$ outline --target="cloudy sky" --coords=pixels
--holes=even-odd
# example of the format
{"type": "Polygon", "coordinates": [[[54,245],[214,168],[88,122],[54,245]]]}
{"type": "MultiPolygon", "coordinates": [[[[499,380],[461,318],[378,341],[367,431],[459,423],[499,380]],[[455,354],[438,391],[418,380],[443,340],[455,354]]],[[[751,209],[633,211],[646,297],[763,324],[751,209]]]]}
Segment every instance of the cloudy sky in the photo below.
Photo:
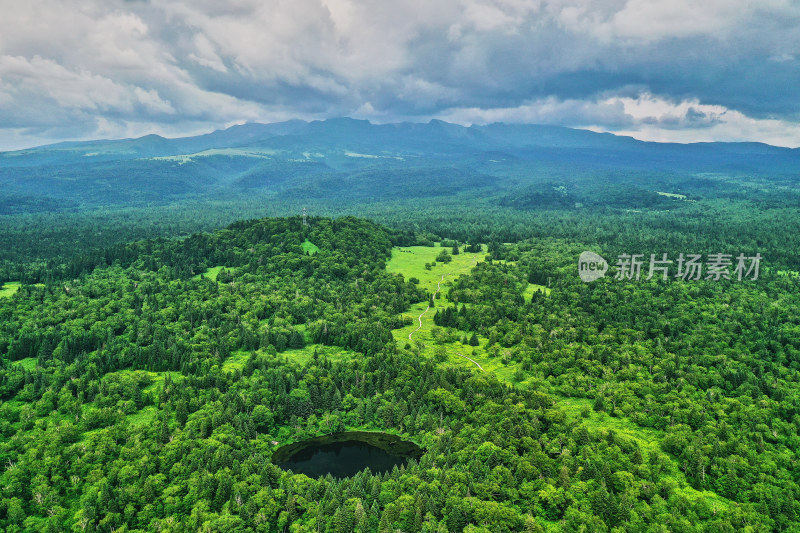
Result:
{"type": "Polygon", "coordinates": [[[351,116],[378,122],[444,120],[461,123],[515,122],[546,123],[622,133],[642,139],[664,141],[750,140],[800,147],[800,2],[793,0],[184,0],[6,0],[0,20],[0,150],[71,139],[131,137],[151,133],[173,136],[206,132],[238,123],[351,116]]]}

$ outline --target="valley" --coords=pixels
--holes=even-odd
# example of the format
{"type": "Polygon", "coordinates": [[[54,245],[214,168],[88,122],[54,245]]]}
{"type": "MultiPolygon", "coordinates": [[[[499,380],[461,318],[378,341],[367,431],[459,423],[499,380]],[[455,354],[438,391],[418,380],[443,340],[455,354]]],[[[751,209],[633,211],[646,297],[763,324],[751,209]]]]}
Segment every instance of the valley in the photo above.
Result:
{"type": "Polygon", "coordinates": [[[2,215],[0,276],[0,459],[5,464],[0,524],[6,531],[87,530],[370,532],[625,530],[646,532],[652,523],[670,530],[791,530],[800,515],[800,481],[796,475],[800,293],[797,282],[798,210],[793,179],[777,167],[793,165],[794,152],[763,150],[774,161],[751,175],[732,163],[725,175],[700,172],[719,149],[729,155],[740,147],[704,147],[701,155],[675,166],[660,147],[560,130],[546,131],[581,148],[539,146],[532,129],[466,128],[443,144],[438,123],[388,128],[346,120],[227,130],[210,139],[147,140],[35,150],[19,155],[0,172],[12,210],[2,215]],[[416,444],[424,453],[385,470],[310,477],[276,465],[271,456],[282,446],[343,432],[383,433],[416,444]],[[754,280],[615,280],[613,258],[626,253],[696,253],[763,254],[762,274],[754,280]],[[606,278],[585,284],[575,272],[578,256],[593,249],[613,265],[606,278]],[[583,166],[567,159],[598,141],[609,151],[583,166]],[[96,166],[65,167],[81,150],[96,152],[96,166]],[[64,211],[37,211],[45,189],[64,211]],[[619,167],[605,160],[617,149],[629,159],[619,167]],[[157,201],[138,194],[158,179],[157,201]],[[248,145],[236,136],[247,130],[248,145]]]}

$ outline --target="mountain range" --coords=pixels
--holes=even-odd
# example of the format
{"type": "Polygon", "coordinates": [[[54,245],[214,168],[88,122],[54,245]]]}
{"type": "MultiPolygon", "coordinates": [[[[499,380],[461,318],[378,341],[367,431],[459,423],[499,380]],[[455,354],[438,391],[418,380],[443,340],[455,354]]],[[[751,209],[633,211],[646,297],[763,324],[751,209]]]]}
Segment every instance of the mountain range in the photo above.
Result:
{"type": "Polygon", "coordinates": [[[685,144],[642,142],[629,137],[554,126],[503,124],[463,126],[432,119],[429,123],[373,124],[365,120],[341,118],[309,122],[297,120],[268,124],[248,123],[198,136],[170,139],[151,134],[137,139],[67,142],[0,154],[0,214],[116,206],[170,203],[190,198],[261,194],[271,198],[367,201],[448,195],[470,191],[497,197],[500,203],[513,206],[515,199],[543,187],[547,192],[562,185],[578,191],[577,200],[585,199],[599,184],[632,186],[639,190],[669,189],[669,193],[690,194],[709,189],[709,176],[740,180],[744,177],[793,185],[800,163],[800,149],[781,148],[759,143],[707,143],[685,144]]]}

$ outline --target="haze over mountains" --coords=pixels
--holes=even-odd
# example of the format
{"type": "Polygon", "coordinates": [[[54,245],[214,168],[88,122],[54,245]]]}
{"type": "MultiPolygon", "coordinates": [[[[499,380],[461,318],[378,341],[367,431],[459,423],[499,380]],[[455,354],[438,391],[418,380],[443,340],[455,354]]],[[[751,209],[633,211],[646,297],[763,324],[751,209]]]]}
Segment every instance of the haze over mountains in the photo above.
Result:
{"type": "Polygon", "coordinates": [[[692,178],[710,173],[726,177],[758,176],[792,184],[800,158],[800,150],[753,143],[668,144],[645,142],[609,134],[551,126],[496,124],[466,127],[436,120],[425,123],[372,124],[367,121],[343,118],[309,122],[297,120],[270,124],[245,124],[199,136],[171,139],[150,135],[135,139],[68,142],[0,154],[0,214],[111,206],[169,203],[188,198],[261,194],[277,199],[328,199],[332,196],[361,201],[437,196],[469,191],[500,195],[501,201],[516,190],[538,184],[564,181],[568,188],[604,181],[623,182],[652,191],[655,174],[661,188],[673,193],[692,193],[692,178]]]}

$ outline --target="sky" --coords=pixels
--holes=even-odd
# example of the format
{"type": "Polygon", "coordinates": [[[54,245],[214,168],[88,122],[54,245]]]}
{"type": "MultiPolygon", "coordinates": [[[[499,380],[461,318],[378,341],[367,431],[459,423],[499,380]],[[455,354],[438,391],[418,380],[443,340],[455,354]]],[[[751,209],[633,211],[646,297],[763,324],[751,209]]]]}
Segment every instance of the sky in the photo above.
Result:
{"type": "Polygon", "coordinates": [[[790,0],[231,0],[0,0],[3,15],[0,19],[0,151],[68,140],[134,137],[154,133],[170,137],[199,134],[246,122],[273,122],[296,118],[309,120],[349,116],[378,123],[440,119],[461,124],[501,122],[551,124],[630,135],[643,140],[679,142],[718,141],[758,141],[783,146],[800,147],[800,1],[790,0]]]}

